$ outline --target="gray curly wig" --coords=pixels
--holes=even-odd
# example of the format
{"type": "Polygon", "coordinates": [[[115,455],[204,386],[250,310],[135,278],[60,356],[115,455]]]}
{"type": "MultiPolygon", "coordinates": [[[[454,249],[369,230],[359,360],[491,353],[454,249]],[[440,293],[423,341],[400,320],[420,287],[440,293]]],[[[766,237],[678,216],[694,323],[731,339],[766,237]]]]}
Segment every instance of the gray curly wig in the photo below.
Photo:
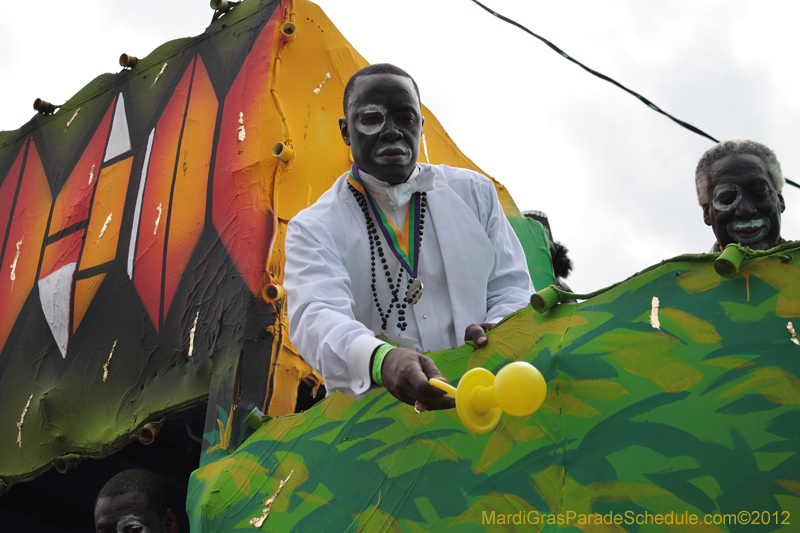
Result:
{"type": "Polygon", "coordinates": [[[695,177],[698,201],[703,206],[709,204],[709,170],[713,163],[726,156],[737,154],[748,154],[758,157],[763,160],[766,165],[773,184],[777,192],[781,193],[785,183],[780,164],[773,150],[761,143],[747,139],[733,138],[717,144],[705,152],[697,164],[695,177]]]}

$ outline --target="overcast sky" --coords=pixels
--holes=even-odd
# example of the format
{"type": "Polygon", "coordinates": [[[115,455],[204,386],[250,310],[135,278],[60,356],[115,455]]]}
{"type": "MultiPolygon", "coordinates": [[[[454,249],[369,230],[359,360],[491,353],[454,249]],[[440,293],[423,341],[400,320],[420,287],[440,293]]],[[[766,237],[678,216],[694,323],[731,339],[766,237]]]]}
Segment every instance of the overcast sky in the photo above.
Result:
{"type": "MultiPolygon", "coordinates": [[[[548,213],[555,238],[568,246],[575,267],[568,281],[576,292],[589,292],[622,279],[654,263],[685,252],[707,252],[715,238],[704,222],[694,192],[694,168],[700,155],[713,144],[645,107],[638,100],[560,57],[540,41],[491,16],[469,0],[319,0],[319,4],[343,34],[369,62],[392,62],[409,71],[419,84],[423,100],[465,154],[490,175],[506,185],[521,210],[537,209],[548,213]]],[[[718,138],[745,137],[765,142],[776,151],[786,176],[800,182],[800,84],[797,55],[795,4],[786,0],[778,2],[692,0],[664,2],[574,0],[569,2],[484,0],[487,5],[549,39],[573,57],[647,97],[668,112],[718,138]]],[[[16,130],[32,117],[35,97],[60,104],[101,73],[118,71],[117,57],[124,52],[142,57],[167,40],[201,34],[213,16],[206,0],[85,0],[79,4],[52,0],[17,3],[0,18],[0,130],[16,130]]],[[[800,189],[786,185],[782,235],[789,239],[800,238],[800,189]]]]}

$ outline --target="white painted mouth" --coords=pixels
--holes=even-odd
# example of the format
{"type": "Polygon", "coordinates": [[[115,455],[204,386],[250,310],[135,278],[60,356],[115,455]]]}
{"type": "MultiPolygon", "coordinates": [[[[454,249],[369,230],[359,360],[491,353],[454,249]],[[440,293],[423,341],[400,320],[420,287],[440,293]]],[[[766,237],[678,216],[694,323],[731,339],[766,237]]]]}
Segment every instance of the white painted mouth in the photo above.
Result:
{"type": "Polygon", "coordinates": [[[410,150],[399,147],[393,147],[391,148],[386,148],[378,151],[377,156],[380,159],[388,162],[399,163],[397,162],[403,163],[410,159],[410,150]]]}
{"type": "Polygon", "coordinates": [[[763,217],[762,218],[745,221],[732,221],[727,226],[727,231],[730,237],[736,242],[743,244],[751,244],[759,241],[766,237],[771,227],[770,219],[763,217]],[[752,234],[750,233],[757,232],[749,237],[743,237],[740,233],[752,234]]]}

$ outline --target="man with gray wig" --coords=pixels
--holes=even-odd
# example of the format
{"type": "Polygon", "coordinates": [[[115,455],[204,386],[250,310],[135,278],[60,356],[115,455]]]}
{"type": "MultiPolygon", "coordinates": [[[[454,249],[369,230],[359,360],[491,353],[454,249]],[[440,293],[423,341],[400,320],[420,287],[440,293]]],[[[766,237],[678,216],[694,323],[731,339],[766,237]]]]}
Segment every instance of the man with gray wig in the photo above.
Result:
{"type": "Polygon", "coordinates": [[[785,182],[776,155],[769,147],[754,141],[742,139],[732,139],[720,143],[705,152],[698,163],[696,170],[696,183],[698,200],[703,210],[704,222],[712,228],[718,240],[710,251],[719,252],[729,243],[738,243],[754,250],[767,250],[784,241],[780,236],[781,214],[785,209],[785,203],[781,193],[785,182]]]}

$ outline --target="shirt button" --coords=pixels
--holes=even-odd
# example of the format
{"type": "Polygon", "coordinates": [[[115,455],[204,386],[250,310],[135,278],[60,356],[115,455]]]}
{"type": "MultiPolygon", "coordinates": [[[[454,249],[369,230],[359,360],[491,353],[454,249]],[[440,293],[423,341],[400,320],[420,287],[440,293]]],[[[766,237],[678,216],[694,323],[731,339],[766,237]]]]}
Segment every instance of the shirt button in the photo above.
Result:
{"type": "Polygon", "coordinates": [[[423,314],[423,319],[427,319],[428,318],[428,314],[423,314]]]}

